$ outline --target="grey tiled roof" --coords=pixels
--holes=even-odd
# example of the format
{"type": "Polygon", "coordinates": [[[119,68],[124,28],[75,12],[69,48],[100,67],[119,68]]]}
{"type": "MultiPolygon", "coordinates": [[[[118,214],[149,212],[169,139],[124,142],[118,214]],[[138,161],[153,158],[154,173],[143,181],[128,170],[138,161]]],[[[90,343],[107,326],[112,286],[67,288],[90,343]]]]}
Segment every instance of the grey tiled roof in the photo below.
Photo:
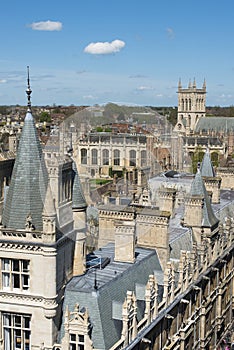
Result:
{"type": "Polygon", "coordinates": [[[11,181],[4,208],[2,222],[5,227],[16,229],[24,229],[27,216],[30,214],[32,219],[32,223],[36,230],[42,230],[42,213],[44,204],[45,192],[47,187],[48,179],[47,173],[40,143],[32,115],[30,110],[28,110],[25,120],[19,144],[19,146],[12,175],[11,181]]]}
{"type": "Polygon", "coordinates": [[[229,131],[234,130],[234,118],[232,117],[201,117],[196,126],[196,132],[212,130],[217,131],[229,131]]]}
{"type": "Polygon", "coordinates": [[[85,208],[87,207],[87,203],[85,199],[85,198],[81,184],[77,168],[74,160],[72,163],[72,168],[74,173],[73,186],[72,204],[72,208],[75,209],[80,209],[85,208]]]}
{"type": "Polygon", "coordinates": [[[202,178],[200,170],[198,168],[198,170],[195,177],[191,187],[191,192],[189,193],[193,196],[194,195],[202,195],[204,199],[203,213],[203,217],[201,225],[204,227],[211,227],[217,224],[219,220],[216,217],[211,206],[211,203],[204,184],[202,178]]]}
{"type": "Polygon", "coordinates": [[[204,155],[202,162],[200,172],[201,170],[201,175],[207,177],[215,177],[215,173],[213,167],[210,157],[209,151],[208,148],[204,155]]]}
{"type": "MultiPolygon", "coordinates": [[[[117,316],[116,320],[113,316],[120,313],[120,309],[116,311],[116,304],[123,304],[126,294],[128,290],[133,291],[137,294],[139,293],[138,302],[138,319],[141,319],[144,308],[144,301],[142,301],[142,289],[147,283],[150,274],[155,274],[163,279],[162,269],[156,251],[148,249],[136,248],[136,260],[134,264],[117,262],[113,261],[114,253],[114,244],[109,244],[98,251],[94,253],[101,257],[109,257],[112,261],[103,269],[92,269],[84,275],[75,277],[68,283],[65,294],[64,303],[64,311],[68,305],[69,311],[73,311],[75,304],[78,303],[81,309],[83,307],[88,309],[92,330],[92,339],[94,348],[99,349],[108,349],[121,337],[122,323],[117,316]],[[97,282],[98,290],[94,289],[95,273],[97,282]],[[112,313],[112,301],[114,301],[115,310],[114,315],[112,313]]],[[[60,337],[62,338],[65,332],[62,325],[60,337]]]]}

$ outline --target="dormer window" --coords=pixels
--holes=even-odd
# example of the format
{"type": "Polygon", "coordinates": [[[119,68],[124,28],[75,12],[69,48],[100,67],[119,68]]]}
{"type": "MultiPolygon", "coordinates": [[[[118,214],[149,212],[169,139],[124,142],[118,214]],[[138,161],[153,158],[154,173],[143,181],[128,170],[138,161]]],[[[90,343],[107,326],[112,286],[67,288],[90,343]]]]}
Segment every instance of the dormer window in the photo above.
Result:
{"type": "Polygon", "coordinates": [[[70,338],[69,349],[72,350],[84,350],[84,335],[74,334],[70,334],[70,338]]]}

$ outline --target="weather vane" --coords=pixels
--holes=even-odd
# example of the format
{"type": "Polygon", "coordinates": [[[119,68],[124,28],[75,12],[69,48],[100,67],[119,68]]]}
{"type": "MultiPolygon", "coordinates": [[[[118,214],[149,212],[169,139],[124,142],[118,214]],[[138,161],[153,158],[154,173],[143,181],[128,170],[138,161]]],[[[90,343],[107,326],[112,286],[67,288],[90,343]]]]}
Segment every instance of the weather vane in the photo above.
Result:
{"type": "Polygon", "coordinates": [[[30,87],[30,83],[29,72],[29,66],[27,66],[27,73],[28,77],[27,80],[28,86],[26,91],[28,100],[28,104],[26,105],[28,105],[28,109],[31,110],[31,95],[32,91],[30,87]]]}

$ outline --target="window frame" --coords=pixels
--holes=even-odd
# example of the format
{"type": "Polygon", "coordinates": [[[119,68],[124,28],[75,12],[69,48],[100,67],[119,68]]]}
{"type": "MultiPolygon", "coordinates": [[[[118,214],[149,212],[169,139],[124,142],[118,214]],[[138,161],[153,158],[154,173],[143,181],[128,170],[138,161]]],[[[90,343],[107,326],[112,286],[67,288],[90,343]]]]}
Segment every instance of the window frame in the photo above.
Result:
{"type": "Polygon", "coordinates": [[[2,327],[3,333],[2,331],[4,342],[4,350],[30,350],[31,328],[30,329],[31,323],[31,315],[23,314],[18,314],[6,312],[2,312],[2,327]]]}
{"type": "Polygon", "coordinates": [[[30,289],[30,260],[23,259],[5,258],[1,258],[1,288],[5,290],[20,290],[25,292],[26,291],[30,289]]]}

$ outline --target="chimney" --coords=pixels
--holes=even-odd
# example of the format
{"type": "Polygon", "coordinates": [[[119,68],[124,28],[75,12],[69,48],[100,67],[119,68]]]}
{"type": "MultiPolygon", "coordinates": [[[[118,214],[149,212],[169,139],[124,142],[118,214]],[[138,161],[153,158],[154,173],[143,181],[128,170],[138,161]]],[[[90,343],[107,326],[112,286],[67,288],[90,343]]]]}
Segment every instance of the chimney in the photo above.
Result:
{"type": "Polygon", "coordinates": [[[134,263],[135,259],[135,246],[136,240],[135,225],[135,221],[124,221],[120,220],[115,222],[115,261],[121,262],[134,263]]]}

